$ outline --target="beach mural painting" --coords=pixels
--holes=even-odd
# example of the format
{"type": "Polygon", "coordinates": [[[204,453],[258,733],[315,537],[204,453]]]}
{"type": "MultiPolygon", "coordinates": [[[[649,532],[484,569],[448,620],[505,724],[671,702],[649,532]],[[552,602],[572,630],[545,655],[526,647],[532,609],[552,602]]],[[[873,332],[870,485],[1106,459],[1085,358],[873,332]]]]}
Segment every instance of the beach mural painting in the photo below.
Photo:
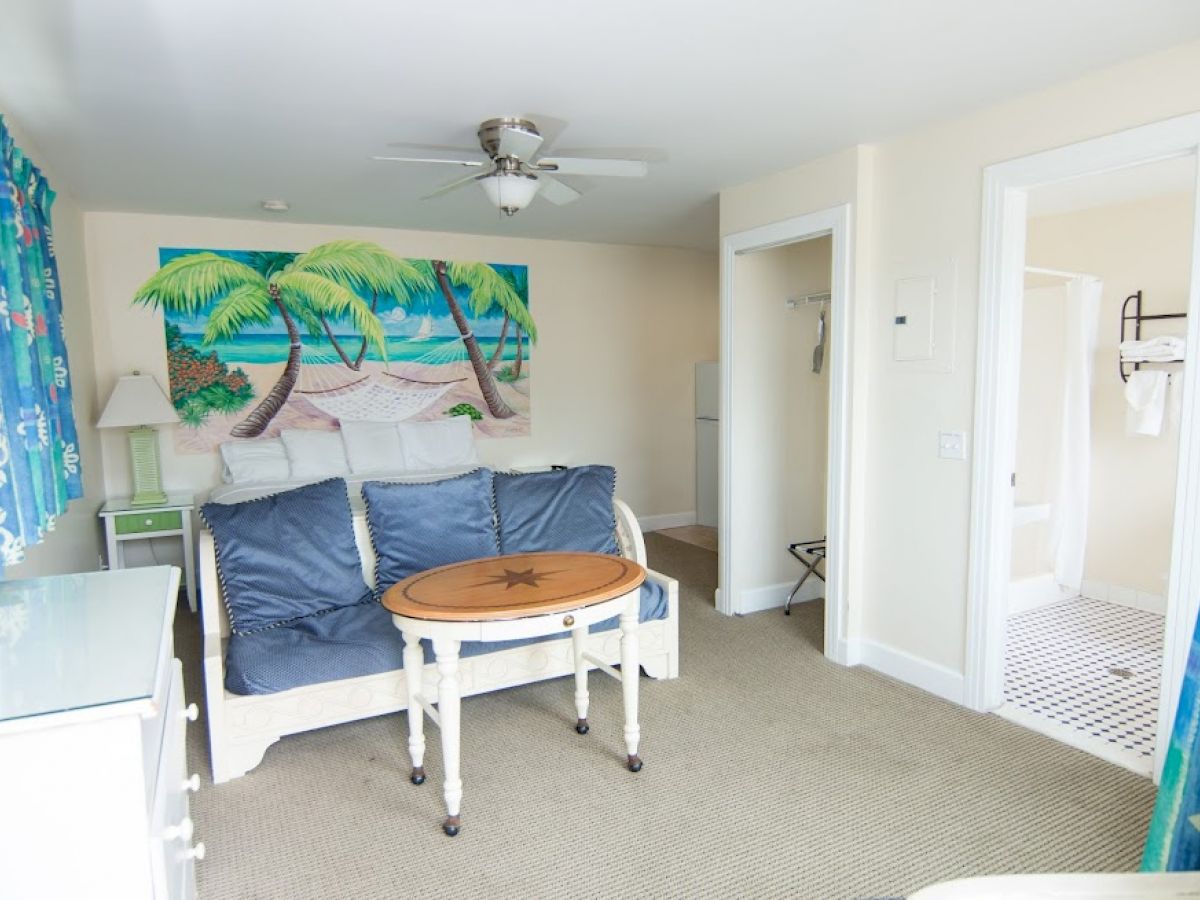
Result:
{"type": "Polygon", "coordinates": [[[163,310],[171,398],[183,422],[175,435],[178,452],[206,453],[228,439],[276,436],[283,428],[335,429],[341,421],[429,421],[455,415],[469,415],[478,434],[497,437],[529,435],[530,348],[538,336],[529,308],[527,268],[523,265],[400,258],[374,243],[345,240],[326,243],[300,253],[162,248],[159,270],[136,292],[133,303],[163,310]]]}

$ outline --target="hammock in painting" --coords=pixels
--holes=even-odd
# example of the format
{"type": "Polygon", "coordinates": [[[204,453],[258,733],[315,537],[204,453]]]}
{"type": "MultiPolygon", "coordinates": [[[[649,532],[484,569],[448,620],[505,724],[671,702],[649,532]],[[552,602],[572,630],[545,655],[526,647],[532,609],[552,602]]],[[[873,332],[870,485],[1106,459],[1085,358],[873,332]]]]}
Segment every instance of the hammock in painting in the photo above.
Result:
{"type": "Polygon", "coordinates": [[[325,413],[340,420],[363,421],[403,421],[429,407],[452,388],[454,384],[446,384],[424,389],[402,390],[377,382],[368,376],[343,387],[320,391],[297,391],[310,403],[325,413]]]}
{"type": "Polygon", "coordinates": [[[363,421],[403,421],[428,408],[453,387],[453,383],[423,385],[411,388],[388,382],[381,373],[367,374],[347,371],[330,352],[305,348],[297,393],[323,413],[340,420],[363,421]]]}

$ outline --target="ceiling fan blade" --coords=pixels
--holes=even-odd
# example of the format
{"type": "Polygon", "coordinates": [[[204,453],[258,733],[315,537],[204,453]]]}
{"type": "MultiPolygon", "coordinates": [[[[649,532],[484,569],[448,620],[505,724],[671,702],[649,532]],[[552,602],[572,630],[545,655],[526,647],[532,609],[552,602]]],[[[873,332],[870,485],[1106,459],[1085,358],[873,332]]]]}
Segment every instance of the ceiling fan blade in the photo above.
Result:
{"type": "Polygon", "coordinates": [[[498,156],[510,156],[523,161],[529,161],[544,142],[541,136],[518,128],[504,127],[501,131],[498,146],[498,156]]]}
{"type": "Polygon", "coordinates": [[[539,194],[547,200],[557,205],[564,205],[577,199],[582,195],[579,191],[552,177],[543,173],[538,175],[538,180],[541,185],[539,194]]]}
{"type": "Polygon", "coordinates": [[[378,161],[391,161],[421,163],[437,163],[473,167],[480,167],[488,164],[487,161],[479,160],[471,160],[436,158],[407,157],[393,156],[372,156],[371,159],[378,161]]]}
{"type": "Polygon", "coordinates": [[[641,177],[648,173],[648,164],[642,160],[562,157],[546,157],[539,160],[533,168],[542,171],[549,171],[558,174],[571,174],[600,176],[641,177]]]}
{"type": "Polygon", "coordinates": [[[422,197],[422,199],[428,199],[453,191],[460,187],[484,177],[484,174],[472,174],[458,179],[456,179],[439,187],[430,193],[422,197]]]}

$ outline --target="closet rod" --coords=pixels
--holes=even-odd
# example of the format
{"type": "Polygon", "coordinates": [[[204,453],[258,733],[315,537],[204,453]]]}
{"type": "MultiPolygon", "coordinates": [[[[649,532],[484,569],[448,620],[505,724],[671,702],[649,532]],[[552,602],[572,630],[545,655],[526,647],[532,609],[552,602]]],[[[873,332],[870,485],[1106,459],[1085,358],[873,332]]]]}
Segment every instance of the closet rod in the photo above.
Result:
{"type": "Polygon", "coordinates": [[[1026,273],[1062,277],[1071,279],[1081,277],[1093,278],[1098,276],[1091,275],[1087,273],[1079,273],[1031,266],[1027,266],[1023,269],[1026,273]]]}

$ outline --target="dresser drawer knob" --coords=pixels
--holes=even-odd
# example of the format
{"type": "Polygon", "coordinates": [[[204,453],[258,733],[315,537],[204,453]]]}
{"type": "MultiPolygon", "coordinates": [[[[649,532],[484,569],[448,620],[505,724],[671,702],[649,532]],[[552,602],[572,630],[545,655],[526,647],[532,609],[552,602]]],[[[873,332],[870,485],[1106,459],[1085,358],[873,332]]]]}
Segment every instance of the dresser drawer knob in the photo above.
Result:
{"type": "Polygon", "coordinates": [[[190,703],[182,712],[183,717],[188,721],[193,722],[197,721],[199,713],[198,707],[196,703],[190,703]]]}
{"type": "Polygon", "coordinates": [[[152,518],[148,518],[143,522],[147,526],[151,526],[154,524],[154,520],[152,518]]]}
{"type": "Polygon", "coordinates": [[[204,860],[206,855],[206,848],[204,842],[198,842],[184,854],[186,858],[190,858],[199,861],[204,860]]]}
{"type": "Polygon", "coordinates": [[[182,786],[185,791],[189,791],[193,793],[198,792],[200,788],[200,779],[198,773],[194,773],[183,782],[182,786]]]}
{"type": "Polygon", "coordinates": [[[177,825],[168,826],[164,829],[163,838],[166,841],[180,840],[185,843],[190,842],[194,831],[194,824],[190,817],[186,817],[177,825]]]}
{"type": "Polygon", "coordinates": [[[572,627],[575,623],[575,619],[573,615],[566,615],[563,620],[563,626],[567,628],[572,627]]]}

